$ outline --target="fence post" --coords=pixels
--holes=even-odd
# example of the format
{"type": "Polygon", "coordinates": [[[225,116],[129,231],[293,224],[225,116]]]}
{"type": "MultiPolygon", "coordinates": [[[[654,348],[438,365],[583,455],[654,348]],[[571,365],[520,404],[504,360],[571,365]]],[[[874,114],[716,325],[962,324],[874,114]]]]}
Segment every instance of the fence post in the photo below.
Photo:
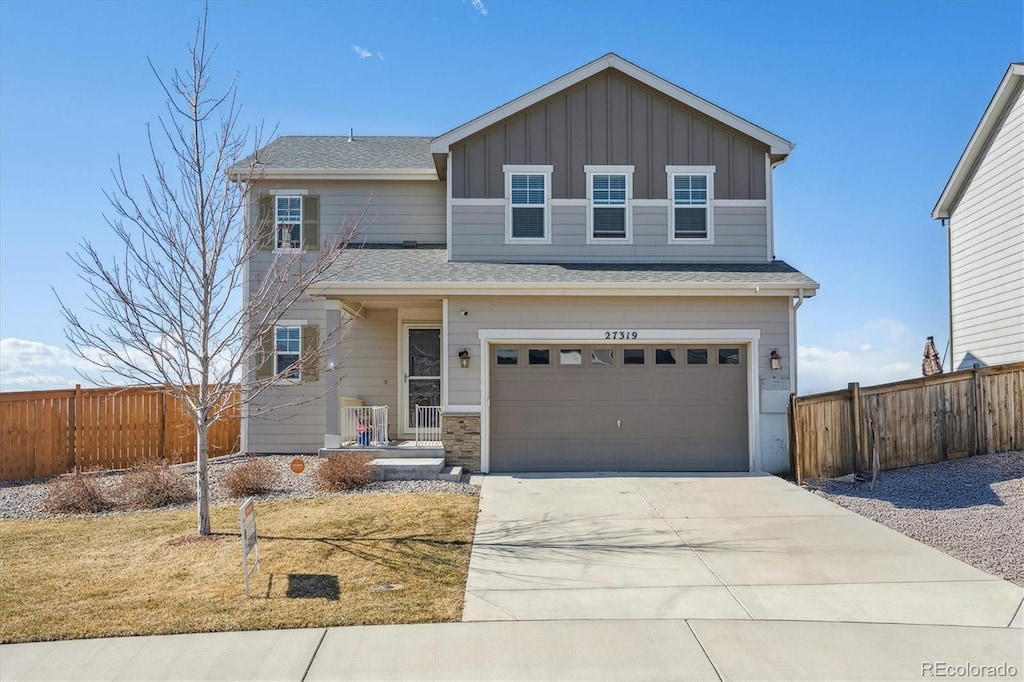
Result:
{"type": "Polygon", "coordinates": [[[76,384],[74,397],[72,398],[69,410],[69,416],[71,421],[70,436],[70,444],[68,455],[68,471],[77,471],[77,466],[78,454],[80,421],[78,418],[82,400],[82,389],[80,384],[76,384]]]}
{"type": "Polygon", "coordinates": [[[790,447],[791,459],[793,463],[793,469],[796,480],[798,486],[802,485],[803,478],[801,452],[799,448],[797,406],[797,397],[795,393],[791,393],[790,397],[789,412],[790,434],[790,447]]]}
{"type": "Polygon", "coordinates": [[[981,371],[980,364],[976,363],[973,366],[973,372],[971,382],[972,401],[974,413],[973,417],[973,448],[971,454],[976,455],[981,454],[980,444],[982,424],[982,418],[980,406],[981,393],[981,389],[979,380],[981,371]]]}
{"type": "Polygon", "coordinates": [[[166,452],[166,409],[167,393],[163,389],[160,394],[159,411],[159,442],[158,446],[159,458],[161,462],[168,463],[166,452]]]}
{"type": "Polygon", "coordinates": [[[859,381],[847,384],[850,391],[851,405],[852,439],[853,444],[852,453],[852,462],[853,460],[852,472],[856,474],[859,466],[862,460],[861,415],[861,398],[859,381]]]}

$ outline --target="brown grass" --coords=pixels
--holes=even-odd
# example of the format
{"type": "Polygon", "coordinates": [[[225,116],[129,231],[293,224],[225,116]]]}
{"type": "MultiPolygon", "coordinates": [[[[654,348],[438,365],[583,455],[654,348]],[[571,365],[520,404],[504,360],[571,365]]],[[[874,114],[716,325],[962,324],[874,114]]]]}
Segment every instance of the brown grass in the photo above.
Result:
{"type": "Polygon", "coordinates": [[[113,508],[114,502],[107,493],[95,474],[77,473],[71,476],[60,477],[53,480],[48,484],[44,500],[44,507],[48,512],[56,514],[76,514],[101,512],[113,508]]]}
{"type": "Polygon", "coordinates": [[[215,506],[212,517],[215,536],[191,541],[195,530],[194,508],[91,518],[0,521],[0,642],[17,642],[91,637],[368,624],[459,621],[478,500],[472,496],[429,494],[374,494],[257,503],[257,521],[262,562],[251,583],[252,599],[244,597],[237,506],[215,506]],[[401,586],[393,590],[380,589],[381,585],[401,586]]]}
{"type": "Polygon", "coordinates": [[[245,462],[232,469],[225,478],[224,484],[231,498],[242,498],[254,495],[259,495],[272,491],[278,480],[278,473],[270,461],[256,458],[245,462]]]}
{"type": "Polygon", "coordinates": [[[195,492],[186,479],[165,464],[147,463],[126,472],[118,487],[117,496],[125,507],[137,509],[150,509],[184,503],[195,499],[195,492]]]}
{"type": "Polygon", "coordinates": [[[345,454],[347,455],[333,455],[321,460],[316,471],[316,477],[317,487],[322,490],[332,492],[337,492],[356,489],[367,485],[374,480],[374,470],[370,463],[373,459],[367,455],[345,454]]]}

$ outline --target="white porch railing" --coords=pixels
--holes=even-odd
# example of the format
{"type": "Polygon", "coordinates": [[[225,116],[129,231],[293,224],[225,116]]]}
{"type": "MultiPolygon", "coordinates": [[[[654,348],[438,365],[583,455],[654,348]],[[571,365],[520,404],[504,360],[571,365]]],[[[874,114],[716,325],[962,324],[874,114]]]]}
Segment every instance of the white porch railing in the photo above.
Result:
{"type": "Polygon", "coordinates": [[[441,410],[440,406],[421,406],[417,405],[415,411],[415,442],[417,446],[440,443],[441,439],[441,423],[440,416],[441,410]]]}
{"type": "Polygon", "coordinates": [[[343,444],[367,446],[382,446],[388,444],[388,406],[367,406],[353,407],[345,406],[340,408],[340,421],[341,439],[343,444]]]}

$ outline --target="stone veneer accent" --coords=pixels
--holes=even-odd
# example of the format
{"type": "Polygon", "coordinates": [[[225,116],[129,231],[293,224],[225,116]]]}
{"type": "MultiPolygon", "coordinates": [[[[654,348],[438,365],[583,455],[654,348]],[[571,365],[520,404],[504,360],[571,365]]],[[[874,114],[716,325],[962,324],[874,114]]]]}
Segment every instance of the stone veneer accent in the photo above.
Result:
{"type": "Polygon", "coordinates": [[[443,413],[441,417],[441,437],[445,450],[445,461],[448,466],[461,466],[467,471],[479,472],[481,463],[481,435],[480,413],[443,413]]]}

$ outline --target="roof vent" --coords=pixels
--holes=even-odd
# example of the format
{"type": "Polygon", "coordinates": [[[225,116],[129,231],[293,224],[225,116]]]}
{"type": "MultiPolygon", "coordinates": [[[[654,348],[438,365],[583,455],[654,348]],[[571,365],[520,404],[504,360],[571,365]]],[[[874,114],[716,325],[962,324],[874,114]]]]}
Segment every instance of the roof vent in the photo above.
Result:
{"type": "Polygon", "coordinates": [[[350,127],[350,132],[348,140],[348,142],[353,142],[354,140],[354,129],[350,127]]]}
{"type": "Polygon", "coordinates": [[[418,246],[418,242],[414,240],[406,240],[402,242],[403,249],[416,249],[418,246]]]}

